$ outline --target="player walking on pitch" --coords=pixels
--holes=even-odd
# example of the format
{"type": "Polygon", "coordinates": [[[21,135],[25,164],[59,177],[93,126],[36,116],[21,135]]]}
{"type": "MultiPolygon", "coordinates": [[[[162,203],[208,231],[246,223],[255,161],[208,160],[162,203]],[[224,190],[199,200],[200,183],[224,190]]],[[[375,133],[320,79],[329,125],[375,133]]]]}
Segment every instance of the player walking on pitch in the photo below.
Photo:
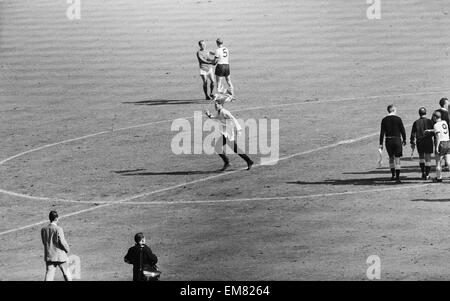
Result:
{"type": "Polygon", "coordinates": [[[426,130],[433,130],[433,122],[425,116],[427,112],[426,113],[426,108],[422,107],[418,109],[420,118],[416,120],[413,124],[411,132],[410,141],[411,147],[413,151],[417,146],[417,150],[419,154],[419,163],[422,175],[422,179],[427,180],[431,177],[429,175],[431,167],[431,155],[434,149],[433,139],[433,135],[426,130]]]}
{"type": "Polygon", "coordinates": [[[402,147],[406,145],[406,134],[403,123],[400,117],[396,116],[396,107],[392,105],[387,106],[388,116],[384,117],[381,122],[380,139],[379,138],[380,145],[379,147],[382,151],[383,147],[383,141],[385,138],[385,144],[389,157],[389,163],[392,175],[391,180],[396,180],[396,184],[401,184],[400,177],[400,171],[401,167],[400,160],[402,156],[402,147]]]}
{"type": "Polygon", "coordinates": [[[223,76],[224,77],[229,87],[229,93],[234,96],[234,88],[231,81],[229,62],[230,53],[228,49],[223,45],[223,41],[220,37],[216,41],[218,48],[215,52],[215,59],[216,67],[215,71],[217,87],[217,92],[224,94],[228,91],[224,87],[222,80],[223,76]]]}
{"type": "Polygon", "coordinates": [[[225,147],[228,143],[232,143],[232,147],[233,151],[246,161],[247,165],[247,170],[250,170],[254,162],[243,152],[239,149],[235,140],[235,135],[234,131],[235,127],[239,136],[242,129],[235,117],[231,114],[228,110],[224,109],[221,103],[216,101],[215,104],[215,108],[218,114],[214,116],[208,111],[205,112],[206,116],[211,119],[216,119],[220,122],[221,132],[222,136],[216,141],[216,151],[221,158],[224,162],[224,165],[221,171],[225,171],[230,165],[229,160],[225,152],[225,147]]]}
{"type": "Polygon", "coordinates": [[[203,89],[205,96],[205,100],[211,100],[214,88],[215,83],[214,79],[213,70],[214,59],[209,57],[210,52],[205,49],[205,43],[202,39],[198,43],[200,48],[197,52],[197,58],[199,62],[200,72],[200,76],[203,82],[203,89]],[[208,79],[210,83],[210,94],[208,94],[208,79]]]}
{"type": "MultiPolygon", "coordinates": [[[[449,102],[447,98],[441,98],[439,102],[440,108],[436,110],[439,111],[441,115],[441,120],[447,122],[447,126],[448,124],[450,127],[449,111],[448,113],[449,102]]],[[[444,171],[450,171],[450,169],[446,161],[443,168],[444,171]]]]}
{"type": "Polygon", "coordinates": [[[441,113],[438,111],[436,111],[432,114],[436,121],[434,125],[434,129],[432,130],[427,130],[427,132],[432,132],[434,131],[435,135],[436,149],[435,155],[436,163],[436,177],[432,182],[442,182],[442,173],[441,160],[444,159],[447,164],[450,163],[450,144],[449,127],[446,121],[441,119],[441,113]]]}

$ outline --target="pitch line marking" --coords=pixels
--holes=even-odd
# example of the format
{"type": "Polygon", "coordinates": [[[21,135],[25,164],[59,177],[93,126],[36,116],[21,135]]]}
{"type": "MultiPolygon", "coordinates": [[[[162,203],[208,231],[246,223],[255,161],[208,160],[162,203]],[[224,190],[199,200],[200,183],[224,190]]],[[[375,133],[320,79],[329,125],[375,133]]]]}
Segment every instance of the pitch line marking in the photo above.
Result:
{"type": "MultiPolygon", "coordinates": [[[[193,115],[188,117],[182,117],[171,119],[157,121],[131,126],[115,129],[108,131],[103,131],[75,138],[65,140],[41,146],[37,148],[26,151],[15,155],[0,161],[0,166],[14,159],[25,155],[31,153],[55,146],[65,144],[90,138],[105,134],[143,127],[144,127],[161,123],[172,122],[178,118],[193,119],[193,115]]],[[[340,98],[328,100],[308,102],[298,102],[283,104],[279,104],[256,107],[245,108],[233,110],[236,112],[239,112],[253,110],[258,110],[263,109],[297,105],[303,105],[334,102],[355,100],[372,99],[387,97],[415,96],[420,95],[436,94],[441,93],[450,92],[450,90],[443,90],[439,91],[419,92],[414,93],[392,94],[385,95],[367,96],[358,97],[340,98]]]]}
{"type": "MultiPolygon", "coordinates": [[[[63,217],[68,217],[88,212],[105,207],[117,204],[120,204],[128,202],[132,200],[140,198],[154,194],[178,188],[184,186],[197,183],[206,181],[215,178],[235,173],[244,169],[244,168],[239,169],[216,175],[180,184],[175,185],[161,189],[145,193],[143,193],[120,200],[116,201],[113,201],[89,208],[77,211],[67,214],[60,216],[63,217]]],[[[299,155],[309,154],[309,153],[325,149],[347,144],[353,143],[373,136],[378,133],[375,133],[358,138],[341,141],[327,146],[320,147],[315,149],[302,152],[283,157],[279,159],[279,161],[286,160],[299,155]]],[[[12,229],[2,232],[0,232],[0,236],[34,227],[49,222],[46,220],[17,228],[12,229]]],[[[426,184],[419,186],[418,185],[412,186],[408,186],[398,187],[398,189],[404,189],[414,187],[420,187],[426,185],[432,185],[430,184],[426,184]]],[[[322,194],[320,196],[333,195],[331,194],[322,194]]],[[[258,167],[264,165],[255,165],[254,168],[258,167]]],[[[171,202],[164,202],[168,204],[171,202]]],[[[93,201],[92,204],[96,204],[93,201]]]]}
{"type": "MultiPolygon", "coordinates": [[[[27,154],[31,153],[55,146],[65,144],[90,138],[105,134],[153,125],[162,123],[171,122],[176,119],[166,119],[168,120],[163,120],[125,127],[117,129],[113,129],[110,131],[104,131],[75,138],[65,140],[49,144],[20,153],[0,161],[0,167],[9,161],[27,154]]],[[[343,101],[363,99],[371,99],[385,97],[399,97],[404,96],[425,95],[449,92],[450,90],[442,90],[440,91],[435,91],[411,93],[393,94],[357,97],[341,98],[321,101],[309,102],[300,102],[284,104],[279,104],[266,106],[245,108],[233,110],[237,112],[251,110],[255,110],[278,107],[293,105],[302,105],[320,103],[325,103],[343,101]]],[[[63,202],[96,203],[94,202],[78,201],[44,197],[36,197],[11,191],[0,189],[0,193],[12,196],[31,199],[32,200],[58,201],[63,202]]],[[[193,118],[192,116],[183,118],[189,119],[193,118]]],[[[295,154],[291,156],[296,156],[299,154],[295,154]]]]}
{"type": "MultiPolygon", "coordinates": [[[[168,205],[191,204],[200,204],[229,203],[242,202],[255,201],[259,200],[264,201],[298,199],[303,199],[319,197],[324,197],[365,193],[370,193],[377,192],[419,188],[429,186],[438,185],[433,183],[428,183],[426,184],[414,185],[395,187],[365,190],[344,192],[328,193],[311,195],[293,196],[262,198],[233,199],[214,200],[192,201],[186,201],[164,202],[159,201],[155,202],[123,202],[120,204],[133,205],[168,205]]],[[[117,203],[113,203],[109,202],[104,204],[66,214],[60,216],[64,218],[95,210],[104,207],[117,203]]],[[[8,230],[0,233],[0,236],[41,225],[47,223],[49,220],[42,220],[42,221],[21,227],[8,230]]]]}
{"type": "MultiPolygon", "coordinates": [[[[102,204],[114,204],[126,202],[145,197],[155,194],[178,188],[185,186],[202,182],[232,174],[246,169],[244,168],[240,168],[235,170],[217,174],[208,177],[202,178],[187,182],[174,185],[149,192],[145,192],[132,196],[126,198],[121,200],[105,202],[102,204]]],[[[286,156],[280,158],[276,161],[282,161],[290,159],[294,157],[299,156],[306,155],[318,151],[339,146],[342,145],[354,143],[374,136],[379,133],[371,133],[373,134],[366,135],[359,138],[340,141],[336,143],[301,152],[296,153],[286,156]]],[[[63,199],[45,197],[41,197],[31,196],[1,189],[0,188],[0,192],[8,195],[18,197],[25,198],[38,201],[54,201],[70,203],[91,204],[99,204],[102,202],[90,201],[82,201],[63,199]]],[[[260,164],[255,164],[252,168],[256,168],[260,166],[266,166],[267,164],[262,165],[260,164]]]]}
{"type": "MultiPolygon", "coordinates": [[[[183,186],[188,185],[231,174],[243,170],[244,168],[217,175],[200,179],[185,183],[176,185],[150,192],[144,193],[120,200],[77,211],[60,216],[63,217],[68,217],[91,211],[105,207],[130,201],[134,199],[169,190],[175,189],[183,186]]],[[[110,131],[105,131],[67,140],[46,145],[15,155],[0,162],[0,166],[13,159],[35,151],[62,144],[85,139],[107,133],[141,127],[158,123],[166,122],[169,120],[164,120],[162,121],[152,122],[141,125],[126,127],[110,131]]],[[[258,107],[235,110],[236,111],[255,110],[261,108],[286,106],[287,105],[299,105],[314,103],[323,103],[337,101],[341,101],[361,99],[367,99],[385,97],[393,97],[417,95],[424,95],[448,92],[449,90],[443,91],[428,92],[412,93],[408,93],[392,95],[385,95],[362,97],[344,98],[325,101],[309,102],[275,105],[262,107],[258,107]]],[[[325,146],[304,152],[293,154],[279,159],[278,161],[289,159],[293,157],[337,146],[356,142],[368,138],[377,134],[375,133],[360,138],[341,141],[328,146],[325,146]]],[[[9,230],[0,233],[0,236],[10,233],[15,232],[37,226],[47,222],[47,220],[9,230]]],[[[19,194],[5,190],[1,190],[0,192],[5,193],[10,195],[14,194],[31,199],[39,200],[45,199],[49,200],[50,198],[41,198],[19,194]]],[[[254,167],[261,166],[262,165],[257,165],[254,167]]],[[[51,199],[56,201],[58,199],[51,199]]],[[[401,190],[403,187],[399,187],[401,190]]]]}
{"type": "Polygon", "coordinates": [[[195,204],[203,204],[226,203],[242,202],[259,201],[289,200],[290,199],[294,200],[301,199],[315,198],[336,196],[345,195],[349,195],[363,193],[371,193],[378,192],[391,191],[424,187],[434,185],[437,183],[428,183],[424,184],[421,184],[383,188],[354,191],[327,193],[306,195],[271,197],[258,197],[252,198],[230,199],[209,200],[187,201],[183,200],[170,202],[159,201],[151,202],[132,202],[120,203],[126,205],[162,205],[195,204]]]}

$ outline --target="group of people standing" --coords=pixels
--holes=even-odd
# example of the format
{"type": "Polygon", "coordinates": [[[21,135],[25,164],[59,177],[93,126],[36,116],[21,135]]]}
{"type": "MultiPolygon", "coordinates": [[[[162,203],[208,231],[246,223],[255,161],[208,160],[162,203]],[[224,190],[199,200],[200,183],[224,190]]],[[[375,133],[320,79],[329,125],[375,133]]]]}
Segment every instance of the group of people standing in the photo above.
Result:
{"type": "Polygon", "coordinates": [[[223,38],[217,38],[216,43],[218,48],[214,52],[206,49],[206,45],[204,40],[200,40],[198,44],[200,48],[197,52],[197,58],[199,62],[200,74],[203,84],[203,89],[206,101],[214,98],[214,93],[213,93],[216,82],[217,84],[217,94],[225,94],[234,95],[234,88],[231,79],[229,61],[230,53],[228,48],[224,46],[223,38]],[[222,79],[225,79],[229,88],[226,89],[222,79]],[[208,94],[208,80],[210,85],[210,91],[208,94]]]}
{"type": "MultiPolygon", "coordinates": [[[[436,167],[436,177],[432,182],[442,182],[442,161],[444,158],[445,167],[448,171],[450,160],[449,111],[448,113],[449,101],[447,98],[441,98],[439,102],[440,108],[434,111],[431,119],[426,117],[427,111],[424,106],[418,109],[419,117],[413,124],[410,137],[410,145],[413,153],[416,148],[419,155],[419,164],[423,180],[430,180],[431,156],[433,152],[435,153],[436,167]]],[[[389,156],[389,164],[392,175],[391,180],[395,180],[399,184],[401,183],[400,176],[401,166],[400,159],[403,155],[403,147],[406,146],[406,132],[401,118],[397,116],[397,108],[393,105],[387,106],[388,116],[384,117],[381,123],[380,137],[379,139],[381,151],[383,148],[383,141],[389,156]]]]}

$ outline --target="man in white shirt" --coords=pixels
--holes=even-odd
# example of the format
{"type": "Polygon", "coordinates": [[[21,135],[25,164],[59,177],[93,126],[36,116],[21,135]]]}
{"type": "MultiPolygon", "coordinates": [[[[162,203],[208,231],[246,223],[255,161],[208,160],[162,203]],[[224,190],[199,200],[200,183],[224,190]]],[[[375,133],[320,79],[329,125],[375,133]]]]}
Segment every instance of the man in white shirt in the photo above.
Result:
{"type": "MultiPolygon", "coordinates": [[[[449,113],[448,111],[449,103],[448,99],[444,97],[445,98],[441,98],[439,102],[440,108],[436,110],[439,111],[441,115],[441,119],[442,121],[446,121],[449,126],[450,124],[449,113]]],[[[445,163],[443,169],[445,171],[450,171],[450,169],[447,163],[445,163]]]]}
{"type": "Polygon", "coordinates": [[[436,148],[435,152],[436,164],[436,177],[432,182],[442,182],[442,173],[441,160],[444,159],[447,164],[450,162],[450,144],[449,127],[446,121],[441,119],[441,114],[438,110],[433,113],[433,116],[436,122],[433,130],[428,130],[425,132],[434,131],[435,135],[436,148]]]}
{"type": "Polygon", "coordinates": [[[230,165],[229,160],[225,153],[225,147],[228,143],[232,143],[232,147],[233,151],[246,161],[247,165],[247,170],[250,170],[254,163],[243,151],[239,149],[235,140],[235,135],[234,131],[235,127],[239,136],[242,130],[242,129],[235,117],[231,114],[228,110],[224,109],[221,103],[216,101],[215,104],[215,108],[217,112],[217,116],[214,116],[208,111],[205,112],[206,116],[211,119],[215,119],[219,121],[221,126],[221,130],[222,137],[217,140],[216,145],[216,149],[219,155],[222,159],[224,161],[224,165],[221,171],[226,170],[230,165]]]}
{"type": "Polygon", "coordinates": [[[228,49],[223,45],[223,41],[220,37],[216,41],[218,48],[215,52],[215,59],[216,67],[215,71],[217,87],[217,92],[225,94],[225,93],[229,92],[229,94],[234,95],[234,88],[231,80],[229,62],[230,53],[228,49]],[[223,76],[224,77],[229,87],[228,92],[224,86],[222,80],[223,76]]]}

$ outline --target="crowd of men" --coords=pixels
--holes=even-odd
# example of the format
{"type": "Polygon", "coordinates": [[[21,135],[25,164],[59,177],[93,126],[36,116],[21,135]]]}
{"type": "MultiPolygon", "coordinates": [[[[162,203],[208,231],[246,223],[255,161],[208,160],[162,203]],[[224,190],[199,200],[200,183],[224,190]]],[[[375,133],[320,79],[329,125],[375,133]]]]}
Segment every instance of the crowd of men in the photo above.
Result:
{"type": "MultiPolygon", "coordinates": [[[[449,101],[447,98],[441,98],[439,102],[440,108],[434,111],[431,119],[426,117],[427,111],[425,107],[418,108],[419,118],[414,122],[411,130],[410,141],[412,152],[416,149],[419,155],[419,164],[423,180],[430,180],[431,161],[431,157],[434,152],[436,163],[436,176],[432,182],[442,182],[442,161],[444,160],[446,169],[448,170],[450,159],[449,113],[448,111],[449,101]]],[[[389,164],[392,176],[391,180],[399,184],[403,183],[400,181],[401,164],[400,162],[403,155],[403,147],[406,146],[406,132],[401,118],[396,115],[397,111],[394,105],[387,106],[388,115],[382,119],[379,141],[381,151],[384,145],[389,156],[389,164]]]]}

